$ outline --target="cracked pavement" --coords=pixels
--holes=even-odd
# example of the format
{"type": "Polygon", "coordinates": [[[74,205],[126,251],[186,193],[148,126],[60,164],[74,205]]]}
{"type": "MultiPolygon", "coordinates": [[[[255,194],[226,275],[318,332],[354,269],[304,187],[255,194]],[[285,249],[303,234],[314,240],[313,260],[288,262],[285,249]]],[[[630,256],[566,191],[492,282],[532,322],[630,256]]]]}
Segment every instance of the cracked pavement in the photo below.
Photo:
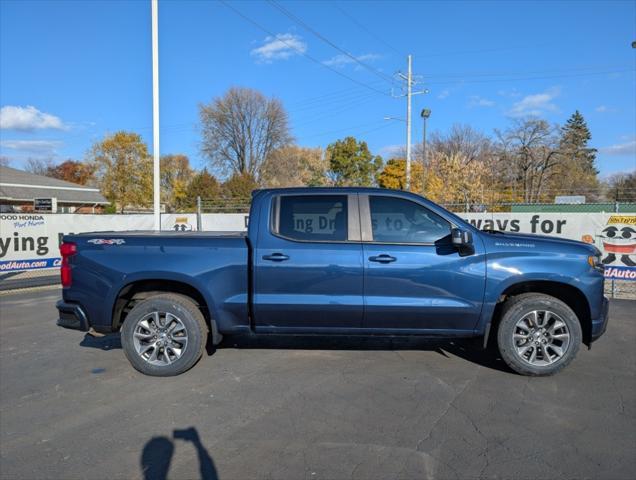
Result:
{"type": "Polygon", "coordinates": [[[288,479],[448,479],[507,478],[530,479],[577,478],[613,479],[634,478],[636,467],[636,301],[611,301],[609,330],[589,351],[582,347],[576,360],[559,375],[545,378],[524,378],[508,371],[501,360],[468,342],[454,344],[404,338],[300,338],[226,339],[222,347],[181,377],[153,378],[140,375],[126,362],[117,336],[94,338],[56,327],[54,303],[61,294],[56,290],[0,295],[0,478],[5,479],[122,479],[153,478],[288,479]]]}

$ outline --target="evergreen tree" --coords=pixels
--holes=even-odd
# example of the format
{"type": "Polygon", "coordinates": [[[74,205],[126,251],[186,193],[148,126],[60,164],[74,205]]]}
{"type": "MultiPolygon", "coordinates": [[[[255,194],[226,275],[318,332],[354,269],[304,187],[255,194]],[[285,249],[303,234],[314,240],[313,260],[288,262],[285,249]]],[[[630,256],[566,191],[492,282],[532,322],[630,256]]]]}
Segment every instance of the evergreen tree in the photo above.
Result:
{"type": "Polygon", "coordinates": [[[185,206],[192,208],[196,206],[196,201],[197,197],[201,197],[203,200],[210,201],[219,201],[221,193],[221,186],[217,179],[204,168],[203,170],[195,174],[190,181],[186,190],[186,195],[185,206]]]}
{"type": "Polygon", "coordinates": [[[554,188],[560,190],[566,190],[562,193],[590,195],[590,189],[597,189],[599,185],[597,177],[598,173],[595,164],[597,150],[588,146],[591,139],[591,134],[582,114],[577,109],[561,129],[561,136],[559,145],[560,163],[560,174],[556,180],[554,188]]]}

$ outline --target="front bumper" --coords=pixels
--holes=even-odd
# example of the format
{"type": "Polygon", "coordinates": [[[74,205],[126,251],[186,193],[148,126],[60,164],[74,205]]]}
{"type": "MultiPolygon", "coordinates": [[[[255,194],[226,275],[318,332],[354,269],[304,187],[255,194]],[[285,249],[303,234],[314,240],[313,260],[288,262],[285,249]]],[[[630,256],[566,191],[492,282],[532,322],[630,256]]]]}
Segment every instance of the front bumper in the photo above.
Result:
{"type": "Polygon", "coordinates": [[[600,317],[596,319],[592,319],[591,338],[592,342],[596,340],[605,333],[607,327],[608,319],[609,302],[608,298],[604,296],[603,301],[602,312],[600,317]]]}
{"type": "Polygon", "coordinates": [[[67,302],[63,300],[59,300],[56,305],[59,315],[56,325],[66,328],[84,331],[88,331],[90,327],[89,320],[80,304],[67,302]]]}

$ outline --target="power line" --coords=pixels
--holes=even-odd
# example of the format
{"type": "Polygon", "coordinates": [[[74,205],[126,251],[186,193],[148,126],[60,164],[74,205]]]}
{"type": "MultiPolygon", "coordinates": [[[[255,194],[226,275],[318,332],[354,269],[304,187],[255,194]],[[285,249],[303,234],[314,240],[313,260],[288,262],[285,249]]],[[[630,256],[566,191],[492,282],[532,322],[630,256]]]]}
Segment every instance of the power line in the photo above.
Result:
{"type": "Polygon", "coordinates": [[[561,69],[554,69],[520,72],[480,72],[448,73],[433,73],[425,75],[428,78],[443,78],[466,77],[477,77],[500,76],[530,75],[546,73],[564,73],[575,72],[590,73],[595,74],[594,70],[600,70],[605,71],[609,69],[631,69],[631,67],[626,65],[616,65],[614,66],[601,66],[579,67],[573,67],[561,69]],[[584,72],[591,70],[593,72],[584,72]]]}
{"type": "Polygon", "coordinates": [[[333,48],[340,52],[353,61],[377,76],[392,84],[393,82],[393,78],[370,65],[362,61],[354,55],[340,47],[295,15],[274,0],[268,0],[269,4],[276,8],[286,16],[296,23],[300,25],[333,48]]]}
{"type": "Polygon", "coordinates": [[[512,46],[492,48],[486,49],[472,50],[456,51],[452,52],[438,53],[419,55],[419,57],[424,58],[428,58],[444,56],[461,55],[475,54],[486,53],[490,53],[504,51],[508,51],[524,49],[530,49],[547,46],[554,45],[554,42],[544,42],[546,43],[535,44],[537,45],[516,46],[512,46]]]}
{"type": "Polygon", "coordinates": [[[333,68],[286,41],[275,34],[271,31],[243,13],[231,5],[225,0],[219,0],[220,2],[239,16],[256,27],[282,43],[299,54],[307,58],[321,66],[330,70],[340,76],[358,85],[380,94],[390,96],[390,94],[373,87],[370,85],[359,81],[333,68]]]}
{"type": "MultiPolygon", "coordinates": [[[[347,127],[340,129],[304,136],[305,139],[318,137],[326,135],[341,134],[350,134],[358,128],[365,126],[365,124],[355,126],[347,127]]],[[[394,125],[386,122],[382,122],[382,124],[373,128],[365,130],[361,132],[355,132],[356,136],[361,136],[376,131],[388,128],[394,125]]],[[[367,125],[378,124],[374,122],[373,124],[366,124],[367,125]]]]}
{"type": "Polygon", "coordinates": [[[348,110],[352,107],[362,104],[367,102],[367,98],[361,98],[356,100],[340,104],[335,108],[322,113],[321,115],[315,116],[309,120],[296,125],[297,126],[302,126],[313,123],[317,121],[325,119],[337,114],[348,110]]]}
{"type": "Polygon", "coordinates": [[[400,51],[380,37],[374,32],[361,23],[336,3],[333,1],[332,5],[353,23],[359,28],[396,53],[402,55],[400,51]]]}
{"type": "Polygon", "coordinates": [[[426,82],[427,85],[446,85],[470,83],[490,83],[505,82],[525,80],[540,80],[560,78],[582,77],[609,74],[629,72],[635,73],[636,71],[632,69],[626,69],[624,70],[618,70],[594,72],[577,74],[568,74],[548,76],[532,76],[526,77],[522,76],[510,78],[479,80],[462,79],[453,81],[448,81],[426,82]]]}

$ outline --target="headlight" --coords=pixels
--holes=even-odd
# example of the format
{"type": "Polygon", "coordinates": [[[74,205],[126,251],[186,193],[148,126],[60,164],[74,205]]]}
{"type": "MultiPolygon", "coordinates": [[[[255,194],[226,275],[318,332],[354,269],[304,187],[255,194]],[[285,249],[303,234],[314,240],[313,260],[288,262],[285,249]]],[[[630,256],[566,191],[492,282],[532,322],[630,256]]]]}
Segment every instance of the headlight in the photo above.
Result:
{"type": "Polygon", "coordinates": [[[601,256],[602,255],[598,254],[597,255],[589,256],[588,258],[588,262],[591,267],[596,270],[602,273],[604,272],[604,265],[601,260],[601,256]]]}

